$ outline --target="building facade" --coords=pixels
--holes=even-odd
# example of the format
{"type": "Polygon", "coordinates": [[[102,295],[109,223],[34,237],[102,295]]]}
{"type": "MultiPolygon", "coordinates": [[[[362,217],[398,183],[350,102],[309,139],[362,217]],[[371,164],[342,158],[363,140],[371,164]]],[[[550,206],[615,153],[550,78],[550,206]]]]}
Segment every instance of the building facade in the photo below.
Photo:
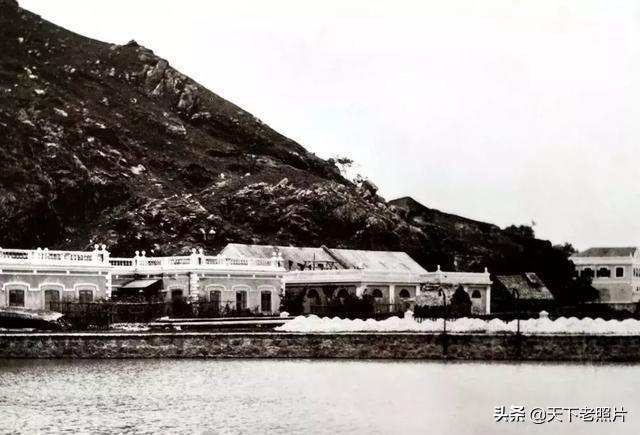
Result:
{"type": "Polygon", "coordinates": [[[269,314],[278,312],[282,290],[283,269],[278,258],[268,259],[234,258],[205,255],[202,250],[192,250],[191,255],[170,257],[146,257],[143,251],[130,258],[111,258],[105,246],[96,246],[93,251],[55,251],[44,249],[30,250],[0,249],[0,307],[17,307],[29,309],[52,309],[59,302],[95,302],[112,299],[199,302],[211,303],[237,311],[249,311],[269,314]]]}
{"type": "Polygon", "coordinates": [[[202,250],[193,249],[189,256],[147,257],[144,251],[127,258],[111,257],[105,246],[95,246],[93,251],[0,250],[0,307],[20,307],[28,309],[50,309],[58,302],[96,302],[105,300],[206,303],[233,310],[267,314],[278,314],[284,292],[301,296],[305,313],[323,313],[321,309],[351,296],[362,299],[366,296],[374,301],[377,312],[401,312],[414,306],[418,297],[436,286],[452,291],[461,285],[472,300],[472,313],[490,313],[490,281],[488,273],[444,272],[440,270],[428,272],[404,252],[353,250],[348,249],[310,248],[230,244],[217,256],[205,255],[202,250]]]}
{"type": "Polygon", "coordinates": [[[284,270],[280,264],[282,260],[276,257],[266,259],[258,258],[243,258],[205,255],[202,250],[193,249],[191,255],[168,257],[146,257],[144,252],[137,252],[133,258],[111,258],[113,291],[118,298],[123,299],[145,293],[147,288],[155,288],[151,293],[155,300],[170,302],[178,300],[216,304],[222,309],[231,309],[239,311],[249,310],[256,313],[273,314],[278,312],[283,288],[282,282],[284,270]]]}
{"type": "Polygon", "coordinates": [[[598,302],[610,304],[634,304],[640,301],[640,250],[636,247],[594,247],[573,255],[569,259],[574,263],[577,276],[592,278],[592,286],[598,290],[600,296],[598,302]]]}
{"type": "Polygon", "coordinates": [[[490,296],[491,282],[489,273],[444,272],[439,269],[430,273],[404,252],[358,250],[321,247],[297,247],[262,245],[229,244],[221,251],[222,255],[248,256],[267,259],[276,256],[286,271],[284,278],[285,293],[303,296],[303,313],[322,313],[325,307],[342,299],[348,294],[360,298],[367,296],[371,297],[379,311],[397,312],[412,308],[421,297],[435,287],[445,287],[445,291],[453,293],[458,286],[462,286],[472,299],[472,312],[482,314],[490,312],[490,296]]]}
{"type": "Polygon", "coordinates": [[[485,269],[483,273],[469,272],[460,272],[442,271],[439,266],[435,272],[428,272],[423,275],[422,282],[423,282],[419,298],[418,303],[424,305],[443,305],[449,303],[458,289],[464,290],[469,297],[470,303],[470,314],[474,315],[491,314],[491,292],[492,282],[489,272],[485,269]]]}
{"type": "Polygon", "coordinates": [[[60,302],[89,302],[107,299],[110,295],[112,267],[109,262],[109,254],[104,245],[100,246],[96,245],[93,251],[57,251],[45,249],[30,250],[0,249],[0,307],[12,307],[32,309],[48,309],[60,302]]]}

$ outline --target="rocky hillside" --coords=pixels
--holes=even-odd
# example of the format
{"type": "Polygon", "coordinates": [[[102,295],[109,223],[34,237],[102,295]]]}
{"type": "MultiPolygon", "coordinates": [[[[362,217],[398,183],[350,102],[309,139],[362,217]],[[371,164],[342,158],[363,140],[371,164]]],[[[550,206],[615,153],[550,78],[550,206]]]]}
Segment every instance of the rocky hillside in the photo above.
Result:
{"type": "Polygon", "coordinates": [[[516,227],[501,229],[495,225],[469,219],[428,208],[409,197],[389,201],[389,205],[407,221],[411,226],[419,228],[425,236],[425,242],[429,249],[424,251],[422,262],[427,264],[436,262],[443,265],[445,270],[477,270],[486,266],[494,274],[506,274],[521,271],[537,271],[551,287],[563,286],[573,273],[573,266],[567,259],[568,254],[566,250],[553,247],[549,241],[537,239],[527,232],[519,231],[516,227]]]}
{"type": "MultiPolygon", "coordinates": [[[[0,213],[0,247],[84,248],[95,242],[107,243],[113,253],[130,255],[134,249],[144,249],[153,254],[173,253],[198,245],[212,252],[231,242],[295,244],[406,250],[429,268],[439,264],[475,269],[509,260],[511,249],[526,255],[530,245],[506,236],[496,227],[438,213],[404,199],[388,205],[370,182],[357,187],[342,177],[334,165],[315,156],[300,145],[270,129],[257,118],[199,85],[150,51],[132,41],[123,45],[103,43],[74,34],[22,9],[12,0],[0,0],[0,213]]],[[[551,249],[546,242],[535,241],[536,249],[551,249]]]]}

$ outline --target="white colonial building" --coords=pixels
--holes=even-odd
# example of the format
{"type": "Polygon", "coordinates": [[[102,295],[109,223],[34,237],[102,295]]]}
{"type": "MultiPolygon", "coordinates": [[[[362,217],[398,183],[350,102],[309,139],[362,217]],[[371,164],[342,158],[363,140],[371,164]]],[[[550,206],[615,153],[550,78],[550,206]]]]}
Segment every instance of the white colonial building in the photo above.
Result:
{"type": "Polygon", "coordinates": [[[640,302],[640,250],[636,247],[594,247],[573,255],[569,259],[574,263],[577,275],[593,278],[592,285],[600,292],[600,302],[611,304],[630,304],[640,302]]]}
{"type": "Polygon", "coordinates": [[[412,306],[421,294],[443,290],[449,293],[461,287],[467,292],[472,302],[472,313],[490,313],[490,281],[488,272],[478,273],[427,271],[404,252],[376,251],[341,249],[230,244],[217,256],[206,255],[202,250],[193,249],[188,256],[147,257],[144,251],[135,253],[134,257],[112,258],[104,245],[96,245],[93,251],[72,251],[0,249],[0,307],[20,307],[28,309],[50,309],[63,302],[87,303],[105,300],[171,302],[179,301],[209,303],[224,308],[268,314],[278,312],[284,291],[300,295],[304,300],[305,313],[350,295],[360,298],[369,295],[383,312],[404,310],[412,306]]]}
{"type": "Polygon", "coordinates": [[[111,291],[111,273],[113,268],[109,261],[109,254],[104,245],[100,246],[96,245],[94,251],[57,251],[45,249],[30,250],[12,249],[0,249],[0,307],[8,306],[35,309],[49,309],[52,304],[64,301],[72,301],[89,302],[108,298],[111,291]]]}
{"type": "Polygon", "coordinates": [[[128,258],[111,258],[105,246],[96,245],[93,251],[71,251],[0,249],[0,307],[20,307],[30,309],[47,309],[59,302],[93,302],[113,298],[170,301],[182,300],[214,303],[234,309],[266,313],[278,313],[284,272],[277,257],[268,259],[234,258],[205,255],[202,250],[192,250],[191,255],[168,257],[146,257],[144,251],[128,258]]]}
{"type": "Polygon", "coordinates": [[[284,275],[284,286],[287,293],[304,295],[304,311],[323,313],[322,308],[333,300],[342,298],[349,294],[359,297],[366,295],[372,296],[381,311],[388,310],[401,311],[414,305],[417,297],[423,293],[441,290],[451,293],[461,286],[468,294],[472,302],[472,313],[485,314],[490,312],[490,295],[491,281],[489,273],[453,272],[436,271],[428,272],[405,252],[340,249],[325,247],[303,247],[260,245],[229,244],[222,250],[221,255],[240,256],[268,259],[275,257],[280,258],[284,267],[287,271],[284,275]]]}

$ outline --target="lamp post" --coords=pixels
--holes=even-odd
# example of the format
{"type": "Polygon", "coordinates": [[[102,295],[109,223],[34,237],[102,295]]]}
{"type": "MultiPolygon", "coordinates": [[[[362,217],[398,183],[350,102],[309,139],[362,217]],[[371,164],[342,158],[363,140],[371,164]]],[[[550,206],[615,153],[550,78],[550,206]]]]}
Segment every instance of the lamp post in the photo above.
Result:
{"type": "Polygon", "coordinates": [[[515,303],[517,323],[517,334],[519,337],[520,333],[520,328],[519,307],[519,301],[520,297],[519,292],[516,288],[512,289],[512,293],[515,299],[515,303]]]}
{"type": "Polygon", "coordinates": [[[446,330],[447,312],[447,307],[446,294],[441,287],[438,290],[438,295],[442,297],[443,299],[443,324],[444,322],[443,329],[443,333],[446,334],[446,330]]]}
{"type": "Polygon", "coordinates": [[[446,358],[448,357],[448,343],[446,331],[447,313],[447,305],[446,294],[444,290],[440,287],[437,294],[443,298],[443,305],[444,309],[443,316],[443,334],[442,339],[443,357],[446,358]]]}
{"type": "Polygon", "coordinates": [[[517,320],[517,332],[516,336],[517,348],[517,356],[519,360],[521,357],[521,349],[522,343],[520,331],[520,319],[519,314],[520,302],[519,304],[520,297],[519,292],[516,288],[512,289],[512,293],[515,299],[515,303],[517,320]]]}

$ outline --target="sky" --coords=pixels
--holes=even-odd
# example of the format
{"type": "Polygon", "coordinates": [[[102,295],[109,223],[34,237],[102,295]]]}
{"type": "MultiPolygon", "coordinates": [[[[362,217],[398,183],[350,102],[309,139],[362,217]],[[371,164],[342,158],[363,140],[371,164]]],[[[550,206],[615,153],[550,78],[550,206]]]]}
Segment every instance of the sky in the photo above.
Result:
{"type": "Polygon", "coordinates": [[[20,5],[63,27],[100,40],[121,44],[133,39],[168,60],[176,68],[223,97],[244,108],[281,133],[293,139],[321,157],[348,156],[357,163],[353,170],[373,180],[386,200],[409,195],[429,207],[502,226],[535,223],[536,235],[556,243],[570,242],[580,250],[592,246],[640,246],[640,2],[611,0],[445,0],[340,0],[303,1],[293,0],[164,1],[160,0],[19,0],[20,5]]]}

